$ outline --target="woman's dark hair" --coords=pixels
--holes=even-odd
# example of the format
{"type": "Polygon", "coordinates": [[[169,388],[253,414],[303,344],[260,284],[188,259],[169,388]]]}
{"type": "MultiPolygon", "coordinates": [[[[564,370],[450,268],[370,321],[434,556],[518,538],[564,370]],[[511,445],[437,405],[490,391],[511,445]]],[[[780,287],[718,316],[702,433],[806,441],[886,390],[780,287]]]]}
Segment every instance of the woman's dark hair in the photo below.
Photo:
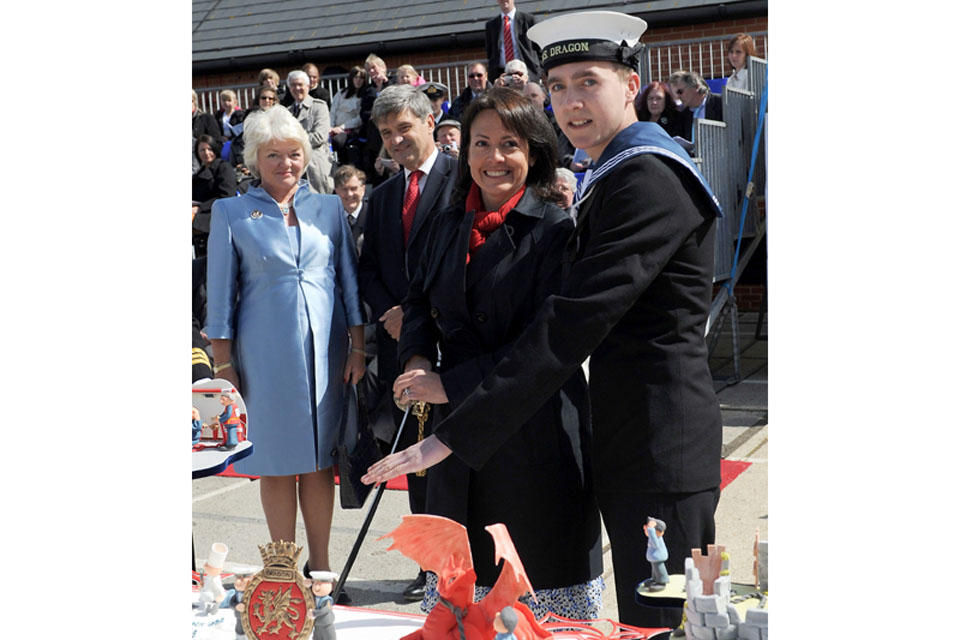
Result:
{"type": "Polygon", "coordinates": [[[201,165],[204,164],[202,159],[199,155],[199,145],[202,143],[207,143],[213,150],[216,158],[221,158],[222,147],[221,143],[215,138],[207,134],[203,134],[197,139],[194,150],[197,157],[201,161],[201,165]]]}
{"type": "Polygon", "coordinates": [[[658,89],[663,92],[664,98],[664,111],[663,115],[670,116],[678,114],[678,110],[668,87],[665,83],[658,81],[652,81],[642,91],[635,101],[635,106],[638,120],[642,122],[646,122],[650,120],[651,115],[647,103],[647,98],[651,91],[658,89]]]}
{"type": "Polygon", "coordinates": [[[494,110],[507,130],[527,142],[531,164],[528,169],[526,185],[534,189],[540,199],[560,206],[564,198],[557,188],[555,171],[558,165],[557,137],[544,112],[520,92],[510,88],[496,87],[486,91],[480,96],[471,101],[465,110],[461,119],[461,152],[459,156],[457,183],[450,202],[464,202],[473,183],[468,160],[471,142],[471,124],[479,113],[485,110],[494,110]]]}
{"type": "Polygon", "coordinates": [[[359,66],[354,66],[349,72],[347,82],[345,97],[350,98],[356,95],[367,83],[367,75],[365,69],[359,66]],[[360,76],[364,81],[360,88],[355,87],[353,82],[354,78],[360,76]]]}

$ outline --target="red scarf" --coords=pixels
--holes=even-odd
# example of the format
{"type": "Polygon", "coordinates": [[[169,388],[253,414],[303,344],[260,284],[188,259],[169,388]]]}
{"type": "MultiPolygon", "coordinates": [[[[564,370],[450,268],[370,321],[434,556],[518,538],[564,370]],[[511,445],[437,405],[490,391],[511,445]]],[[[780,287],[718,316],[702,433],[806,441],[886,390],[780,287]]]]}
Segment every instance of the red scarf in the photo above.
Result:
{"type": "Polygon", "coordinates": [[[525,185],[501,206],[495,211],[485,211],[479,187],[473,182],[466,200],[466,211],[475,211],[473,225],[470,233],[469,248],[466,262],[469,263],[472,254],[484,244],[489,235],[502,225],[506,216],[516,205],[522,197],[525,191],[525,185]]]}

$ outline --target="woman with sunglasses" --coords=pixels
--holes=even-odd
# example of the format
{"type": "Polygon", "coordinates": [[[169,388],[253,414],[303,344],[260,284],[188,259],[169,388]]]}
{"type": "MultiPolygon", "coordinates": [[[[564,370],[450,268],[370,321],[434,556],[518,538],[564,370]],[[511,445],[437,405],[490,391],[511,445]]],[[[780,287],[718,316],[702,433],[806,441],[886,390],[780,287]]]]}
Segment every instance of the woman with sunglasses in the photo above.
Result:
{"type": "MultiPolygon", "coordinates": [[[[244,192],[249,185],[249,181],[253,176],[243,163],[244,145],[243,131],[235,138],[231,146],[230,159],[231,164],[237,169],[240,182],[240,191],[244,192]]],[[[266,84],[258,88],[255,101],[243,114],[243,122],[251,114],[271,107],[279,103],[278,90],[266,84]]]]}

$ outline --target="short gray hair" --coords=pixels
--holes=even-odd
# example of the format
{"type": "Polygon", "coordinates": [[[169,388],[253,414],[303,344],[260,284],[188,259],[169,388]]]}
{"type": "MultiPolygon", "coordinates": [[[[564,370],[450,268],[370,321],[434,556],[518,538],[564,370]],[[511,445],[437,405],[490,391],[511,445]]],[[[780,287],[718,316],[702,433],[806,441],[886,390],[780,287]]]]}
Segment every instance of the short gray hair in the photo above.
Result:
{"type": "Polygon", "coordinates": [[[699,94],[705,94],[709,92],[709,86],[703,78],[698,74],[694,72],[680,70],[670,75],[668,83],[671,85],[681,83],[686,87],[695,89],[699,94]]]}
{"type": "Polygon", "coordinates": [[[559,167],[556,170],[556,177],[562,179],[570,185],[572,191],[576,192],[577,186],[577,179],[574,173],[569,168],[559,167]]]}
{"type": "Polygon", "coordinates": [[[506,63],[505,67],[504,72],[509,74],[514,71],[520,71],[529,78],[529,71],[527,67],[523,61],[519,59],[514,59],[506,63]]]}
{"type": "Polygon", "coordinates": [[[370,118],[376,126],[386,116],[398,114],[407,109],[417,117],[425,122],[428,116],[434,112],[429,99],[423,91],[412,85],[392,85],[384,88],[376,99],[373,105],[370,118]]]}
{"type": "Polygon", "coordinates": [[[257,161],[259,149],[263,145],[272,141],[282,141],[293,140],[299,143],[303,151],[304,157],[304,171],[310,162],[312,150],[308,135],[296,118],[283,106],[275,105],[264,110],[251,113],[244,121],[244,130],[243,134],[245,146],[243,156],[244,163],[256,178],[260,178],[257,161]]]}
{"type": "Polygon", "coordinates": [[[298,69],[290,72],[286,79],[286,84],[289,88],[292,81],[298,79],[302,79],[309,87],[309,77],[305,71],[298,69]]]}

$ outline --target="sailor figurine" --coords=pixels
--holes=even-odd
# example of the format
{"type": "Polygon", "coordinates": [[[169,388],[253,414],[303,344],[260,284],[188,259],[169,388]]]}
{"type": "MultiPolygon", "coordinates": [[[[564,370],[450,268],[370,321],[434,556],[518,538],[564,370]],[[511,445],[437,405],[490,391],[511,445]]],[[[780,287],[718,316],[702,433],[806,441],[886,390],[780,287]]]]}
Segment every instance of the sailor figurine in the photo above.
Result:
{"type": "Polygon", "coordinates": [[[665,563],[669,556],[667,549],[662,537],[666,527],[664,521],[648,516],[648,521],[644,528],[644,532],[647,538],[646,558],[651,564],[651,577],[643,582],[643,588],[648,591],[662,591],[669,581],[669,575],[666,569],[665,563]]]}
{"type": "Polygon", "coordinates": [[[221,427],[224,429],[225,437],[224,441],[220,448],[228,450],[232,450],[238,445],[237,430],[241,423],[238,405],[235,403],[232,395],[228,393],[221,394],[220,404],[224,407],[223,411],[217,418],[221,427]]]}
{"type": "Polygon", "coordinates": [[[315,599],[315,608],[308,613],[314,620],[313,640],[336,640],[335,619],[332,609],[333,601],[330,595],[334,587],[334,582],[338,579],[338,575],[330,571],[310,571],[312,582],[310,587],[315,599]]]}
{"type": "Polygon", "coordinates": [[[234,573],[235,577],[233,587],[226,592],[227,594],[224,600],[220,603],[220,608],[230,607],[234,610],[236,622],[235,631],[237,639],[241,640],[246,637],[242,622],[242,615],[246,605],[244,604],[243,599],[244,592],[251,580],[253,575],[257,570],[247,567],[234,567],[234,573]]]}
{"type": "Polygon", "coordinates": [[[192,407],[192,444],[196,445],[200,442],[203,424],[201,416],[199,411],[196,407],[192,407]]]}

